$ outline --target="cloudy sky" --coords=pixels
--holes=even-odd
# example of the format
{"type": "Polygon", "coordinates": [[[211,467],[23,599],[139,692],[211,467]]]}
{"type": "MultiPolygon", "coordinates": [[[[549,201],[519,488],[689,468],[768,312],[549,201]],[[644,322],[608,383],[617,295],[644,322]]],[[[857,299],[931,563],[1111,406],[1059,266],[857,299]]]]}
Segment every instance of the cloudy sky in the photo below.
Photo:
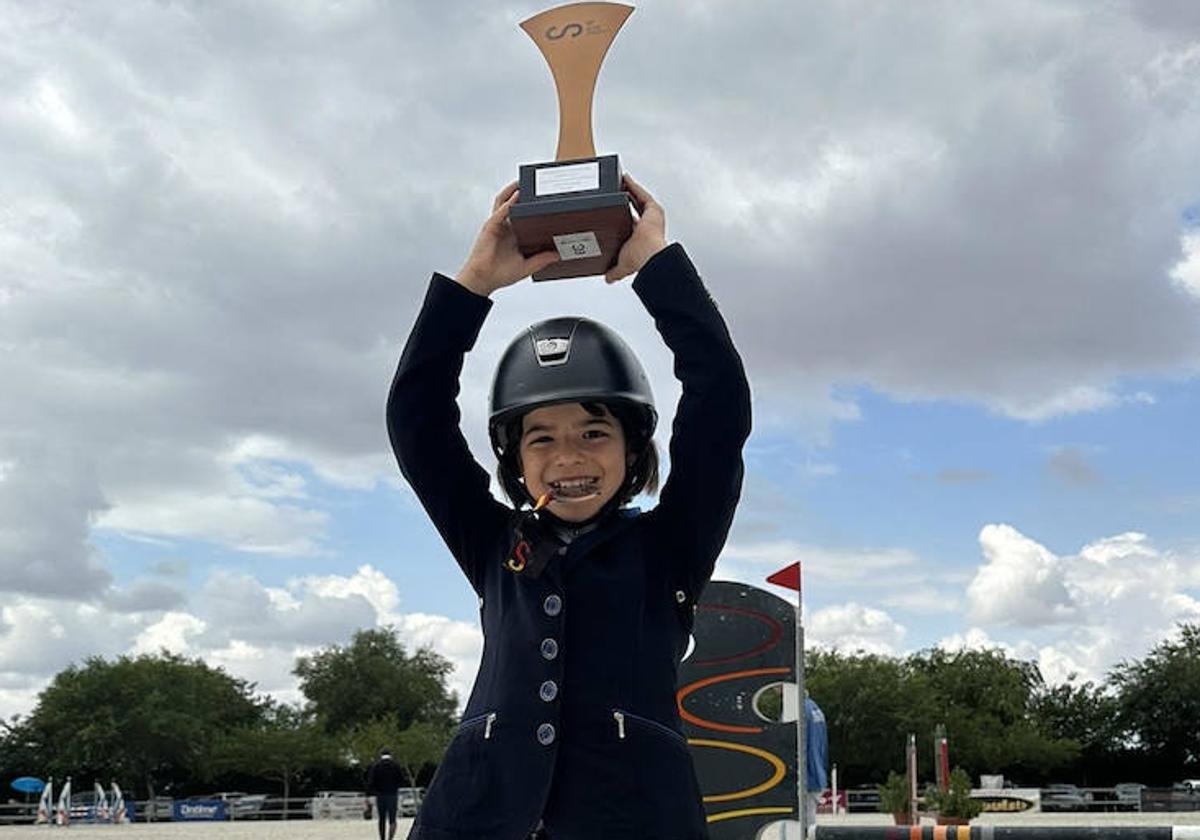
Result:
{"type": "MultiPolygon", "coordinates": [[[[595,101],[596,143],[655,192],[724,311],[753,381],[755,416],[745,495],[717,576],[754,582],[796,559],[805,564],[805,622],[813,644],[899,654],[935,645],[999,645],[1040,663],[1047,678],[1095,677],[1200,617],[1200,472],[1195,426],[1200,400],[1200,10],[1194,2],[734,2],[647,0],[629,20],[606,59],[595,101]]],[[[517,23],[545,7],[504,1],[0,2],[0,715],[26,712],[54,672],[85,657],[167,649],[207,659],[285,699],[295,699],[294,657],[373,625],[396,624],[411,645],[429,644],[458,664],[453,684],[465,698],[481,645],[474,597],[396,472],[382,421],[389,378],[431,272],[457,270],[495,193],[523,164],[553,158],[558,113],[548,67],[517,23]]],[[[496,354],[525,323],[556,314],[585,313],[616,326],[643,355],[668,424],[678,392],[666,352],[627,283],[610,287],[592,278],[501,291],[463,377],[464,428],[481,462],[492,466],[484,432],[486,393],[496,354]]]]}

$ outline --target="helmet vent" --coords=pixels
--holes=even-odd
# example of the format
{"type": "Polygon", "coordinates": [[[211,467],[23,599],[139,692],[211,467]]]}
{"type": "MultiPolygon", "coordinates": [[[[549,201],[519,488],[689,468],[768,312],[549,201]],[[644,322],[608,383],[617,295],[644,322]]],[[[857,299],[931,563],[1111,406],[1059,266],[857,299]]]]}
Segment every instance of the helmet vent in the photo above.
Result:
{"type": "Polygon", "coordinates": [[[535,348],[538,364],[542,367],[561,365],[567,362],[571,345],[571,338],[544,338],[535,340],[535,348]]]}

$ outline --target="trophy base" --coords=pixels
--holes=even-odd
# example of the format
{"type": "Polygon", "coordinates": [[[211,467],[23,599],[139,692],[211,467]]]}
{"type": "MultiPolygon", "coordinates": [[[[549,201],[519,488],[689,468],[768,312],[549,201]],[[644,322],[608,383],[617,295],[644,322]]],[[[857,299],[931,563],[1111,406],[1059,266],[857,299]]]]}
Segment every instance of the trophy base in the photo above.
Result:
{"type": "Polygon", "coordinates": [[[521,253],[527,256],[549,250],[559,252],[560,260],[532,276],[535,281],[597,275],[602,275],[615,263],[621,247],[632,233],[633,221],[628,194],[621,190],[621,175],[617,155],[521,166],[519,172],[520,197],[510,210],[509,217],[521,253]]]}

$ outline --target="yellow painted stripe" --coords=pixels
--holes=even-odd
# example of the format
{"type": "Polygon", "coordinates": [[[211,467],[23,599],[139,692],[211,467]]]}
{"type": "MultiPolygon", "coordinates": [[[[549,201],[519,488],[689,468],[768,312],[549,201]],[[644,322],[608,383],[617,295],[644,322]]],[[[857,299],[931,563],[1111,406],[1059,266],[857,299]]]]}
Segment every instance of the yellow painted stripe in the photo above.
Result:
{"type": "Polygon", "coordinates": [[[729,819],[750,816],[773,814],[783,814],[790,815],[794,813],[794,809],[783,807],[762,807],[758,808],[753,808],[722,812],[707,816],[707,822],[711,823],[729,819]]]}
{"type": "Polygon", "coordinates": [[[783,761],[773,754],[761,749],[738,743],[705,739],[688,739],[688,743],[693,746],[717,748],[746,753],[762,759],[772,765],[774,771],[771,777],[759,785],[729,793],[708,795],[703,797],[704,802],[722,802],[751,797],[770,789],[782,781],[786,773],[786,767],[783,761]]]}

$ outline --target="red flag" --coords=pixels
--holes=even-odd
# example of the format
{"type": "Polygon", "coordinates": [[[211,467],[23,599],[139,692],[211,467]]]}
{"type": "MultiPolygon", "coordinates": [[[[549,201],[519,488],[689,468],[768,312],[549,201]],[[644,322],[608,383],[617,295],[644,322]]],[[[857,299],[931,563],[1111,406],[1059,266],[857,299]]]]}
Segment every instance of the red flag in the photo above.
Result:
{"type": "Polygon", "coordinates": [[[796,562],[767,577],[766,580],[771,583],[798,591],[798,593],[801,589],[800,563],[796,562]]]}

